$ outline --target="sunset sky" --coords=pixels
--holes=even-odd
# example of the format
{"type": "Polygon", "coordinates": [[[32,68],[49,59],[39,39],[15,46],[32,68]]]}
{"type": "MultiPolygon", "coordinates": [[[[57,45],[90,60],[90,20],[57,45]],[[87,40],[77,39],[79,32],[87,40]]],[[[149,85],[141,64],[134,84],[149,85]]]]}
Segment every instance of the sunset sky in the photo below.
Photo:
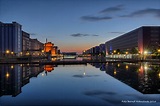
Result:
{"type": "Polygon", "coordinates": [[[86,49],[88,49],[94,46],[98,45],[118,36],[128,32],[141,26],[148,25],[146,26],[160,25],[160,0],[0,0],[0,21],[7,23],[11,23],[13,20],[21,24],[23,30],[31,34],[31,38],[35,38],[44,43],[48,38],[48,41],[52,42],[59,47],[62,52],[67,51],[72,51],[81,52],[86,49]]]}

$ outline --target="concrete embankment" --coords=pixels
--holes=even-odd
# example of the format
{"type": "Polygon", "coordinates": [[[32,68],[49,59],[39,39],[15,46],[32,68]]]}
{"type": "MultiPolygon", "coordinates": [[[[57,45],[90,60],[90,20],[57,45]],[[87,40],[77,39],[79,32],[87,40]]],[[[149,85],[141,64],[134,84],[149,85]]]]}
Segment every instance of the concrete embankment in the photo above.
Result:
{"type": "Polygon", "coordinates": [[[95,63],[99,63],[114,62],[112,63],[119,62],[127,62],[131,63],[142,62],[155,62],[159,63],[160,61],[158,60],[141,60],[127,59],[129,60],[123,59],[107,59],[102,61],[98,60],[83,60],[79,61],[81,60],[77,60],[63,61],[64,60],[60,61],[43,61],[39,60],[38,62],[38,60],[36,61],[30,60],[32,61],[19,61],[15,60],[17,61],[13,60],[12,61],[8,60],[0,61],[0,64],[43,64],[41,65],[45,64],[43,65],[48,64],[62,65],[69,64],[67,65],[72,64],[80,64],[95,63]]]}

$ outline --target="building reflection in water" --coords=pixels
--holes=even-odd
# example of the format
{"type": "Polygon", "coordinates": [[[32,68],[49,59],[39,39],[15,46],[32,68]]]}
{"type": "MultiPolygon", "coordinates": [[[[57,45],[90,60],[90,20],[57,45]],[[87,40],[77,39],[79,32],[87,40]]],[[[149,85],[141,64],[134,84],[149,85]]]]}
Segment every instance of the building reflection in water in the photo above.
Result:
{"type": "MultiPolygon", "coordinates": [[[[53,71],[55,66],[56,67],[58,66],[55,65],[44,65],[44,70],[47,77],[47,73],[53,71]]],[[[44,76],[44,73],[42,73],[42,76],[44,76]]]]}
{"type": "Polygon", "coordinates": [[[97,68],[100,68],[101,71],[104,71],[111,76],[117,79],[133,88],[144,94],[160,94],[160,67],[159,65],[155,65],[148,63],[103,63],[101,64],[97,63],[91,64],[97,68]]]}
{"type": "Polygon", "coordinates": [[[23,86],[29,83],[30,78],[35,77],[37,77],[38,74],[42,72],[43,72],[43,67],[41,67],[38,65],[33,65],[25,64],[27,65],[17,64],[12,65],[8,64],[2,64],[4,65],[0,65],[0,96],[6,95],[10,95],[14,97],[21,93],[22,92],[21,89],[23,86]]]}

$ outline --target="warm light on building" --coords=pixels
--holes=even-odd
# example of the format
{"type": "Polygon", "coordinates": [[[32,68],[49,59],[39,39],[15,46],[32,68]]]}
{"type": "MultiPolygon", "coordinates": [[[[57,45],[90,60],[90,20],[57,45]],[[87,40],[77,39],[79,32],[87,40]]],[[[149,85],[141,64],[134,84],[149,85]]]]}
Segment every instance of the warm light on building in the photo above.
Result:
{"type": "Polygon", "coordinates": [[[158,75],[160,79],[160,72],[158,75]]]}
{"type": "Polygon", "coordinates": [[[49,42],[48,42],[44,44],[44,51],[46,52],[50,52],[52,49],[54,45],[53,43],[49,42]]]}
{"type": "Polygon", "coordinates": [[[51,53],[51,56],[55,56],[57,54],[56,51],[57,51],[56,48],[55,48],[53,43],[49,42],[48,42],[44,44],[44,50],[42,52],[50,53],[49,52],[51,53]]]}

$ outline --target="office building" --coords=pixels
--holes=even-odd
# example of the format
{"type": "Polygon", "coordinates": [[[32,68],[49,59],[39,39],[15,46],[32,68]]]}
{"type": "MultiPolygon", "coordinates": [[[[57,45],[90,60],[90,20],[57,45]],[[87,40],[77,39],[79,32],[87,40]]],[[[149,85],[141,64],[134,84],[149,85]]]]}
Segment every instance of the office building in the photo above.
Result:
{"type": "Polygon", "coordinates": [[[157,51],[158,48],[159,50],[160,42],[160,26],[143,26],[127,33],[117,37],[113,39],[108,41],[105,43],[106,49],[106,55],[115,54],[152,54],[157,51]]]}
{"type": "Polygon", "coordinates": [[[11,53],[16,55],[20,55],[20,54],[22,51],[22,27],[19,23],[15,22],[9,23],[4,23],[0,22],[0,53],[2,56],[6,54],[7,53],[11,53]]]}

